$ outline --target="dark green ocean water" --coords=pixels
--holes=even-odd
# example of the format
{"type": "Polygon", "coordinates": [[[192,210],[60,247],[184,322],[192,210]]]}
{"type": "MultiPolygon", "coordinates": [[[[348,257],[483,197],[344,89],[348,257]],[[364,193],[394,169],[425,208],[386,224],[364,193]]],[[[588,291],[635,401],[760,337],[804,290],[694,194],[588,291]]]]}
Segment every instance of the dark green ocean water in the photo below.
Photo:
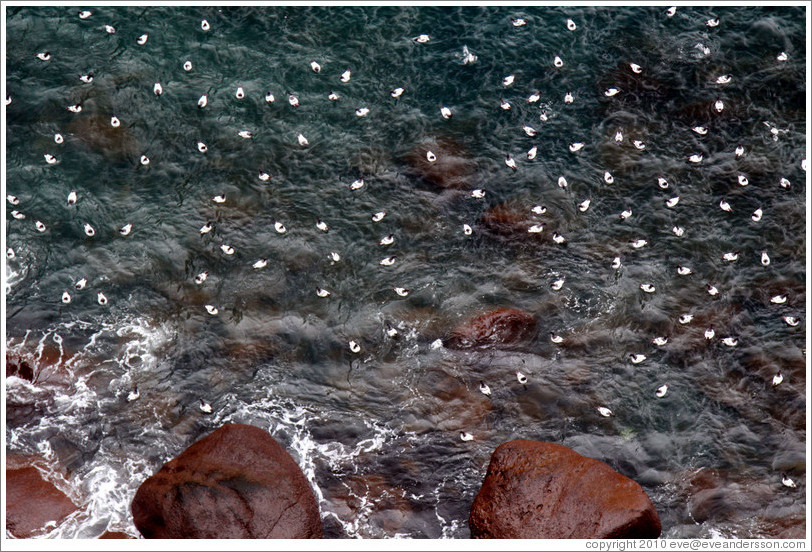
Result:
{"type": "Polygon", "coordinates": [[[806,15],[803,7],[681,7],[669,18],[664,7],[99,7],[84,21],[75,7],[6,7],[6,192],[20,201],[6,204],[6,348],[37,365],[36,382],[7,379],[7,452],[43,455],[54,470],[66,472],[74,500],[85,507],[50,536],[95,538],[107,528],[136,535],[128,505],[140,483],[181,450],[227,421],[264,427],[289,449],[315,487],[327,537],[467,538],[467,516],[495,446],[516,438],[553,441],[600,460],[642,484],[661,516],[664,537],[781,537],[803,528],[806,487],[806,178],[806,15]],[[537,335],[519,350],[457,351],[431,345],[469,317],[504,305],[526,310],[538,319],[537,335]],[[494,390],[489,399],[477,391],[481,379],[494,390]],[[199,411],[200,398],[212,403],[211,415],[199,411]],[[517,369],[529,377],[526,389],[516,381],[517,369]],[[535,222],[546,227],[539,235],[525,232],[535,222]],[[609,406],[615,416],[602,418],[596,407],[609,406]],[[428,149],[440,156],[434,166],[424,158],[428,149]]]}

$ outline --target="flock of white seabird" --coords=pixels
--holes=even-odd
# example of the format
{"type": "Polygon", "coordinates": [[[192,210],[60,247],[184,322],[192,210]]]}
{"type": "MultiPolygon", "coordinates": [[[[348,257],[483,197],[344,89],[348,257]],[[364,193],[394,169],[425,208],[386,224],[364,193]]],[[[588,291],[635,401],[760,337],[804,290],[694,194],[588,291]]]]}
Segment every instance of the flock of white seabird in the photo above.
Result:
{"type": "MultiPolygon", "coordinates": [[[[786,131],[765,120],[774,141],[786,131]]],[[[632,249],[640,249],[650,243],[642,237],[628,242],[632,249]]],[[[604,97],[611,98],[623,93],[621,88],[609,87],[603,91],[604,97]]],[[[719,86],[732,82],[733,75],[721,74],[713,82],[719,86]]],[[[207,269],[193,277],[196,285],[204,285],[209,274],[207,269]]],[[[647,354],[635,353],[628,356],[633,364],[640,364],[647,359],[647,354]]],[[[519,168],[515,159],[507,152],[504,163],[514,172],[519,168]]],[[[740,251],[724,252],[722,258],[730,263],[739,259],[740,251]]],[[[689,129],[701,137],[709,134],[709,127],[698,125],[689,129]]],[[[574,140],[568,147],[574,155],[588,144],[574,140]]],[[[665,206],[671,210],[678,205],[681,196],[677,195],[665,200],[665,206]]],[[[522,124],[522,130],[529,137],[535,137],[539,130],[528,124],[522,124]]],[[[508,74],[500,82],[506,89],[516,82],[515,74],[508,74]]],[[[723,197],[718,206],[725,212],[734,214],[734,208],[723,197]]],[[[342,83],[349,83],[353,74],[348,67],[337,79],[342,83]]],[[[542,222],[529,226],[528,233],[540,234],[545,231],[542,222]]],[[[311,58],[308,65],[314,73],[322,73],[322,64],[311,58]]],[[[83,222],[84,233],[91,238],[97,234],[90,222],[83,222]]],[[[127,237],[134,229],[130,222],[119,228],[119,235],[127,237]]],[[[474,63],[477,58],[465,46],[463,63],[474,63]]],[[[412,38],[416,44],[427,44],[432,35],[422,34],[412,38]]],[[[587,198],[576,205],[582,214],[589,209],[592,199],[587,198]]],[[[739,342],[735,336],[727,336],[721,340],[726,346],[735,347],[739,342]]],[[[253,261],[251,267],[258,270],[268,266],[268,258],[253,261]]],[[[800,323],[797,317],[785,315],[781,318],[792,328],[800,323]]],[[[390,94],[394,98],[399,98],[407,91],[403,86],[392,88],[390,94]]],[[[452,119],[452,108],[444,105],[440,109],[441,118],[452,119]]],[[[351,192],[363,188],[365,181],[361,178],[348,185],[351,192]]],[[[772,304],[785,304],[788,296],[779,294],[769,299],[772,304]]],[[[208,107],[208,95],[203,93],[196,103],[201,110],[208,107]]],[[[307,147],[310,141],[299,131],[296,136],[298,146],[307,147]]],[[[668,342],[667,336],[657,336],[650,341],[661,348],[668,342]]],[[[695,273],[690,267],[678,265],[678,275],[689,276],[695,273]]],[[[35,54],[43,63],[53,59],[50,50],[35,54]]],[[[66,199],[69,206],[75,205],[79,199],[76,191],[72,190],[66,199]]],[[[199,230],[201,236],[211,232],[215,226],[209,220],[199,230]]],[[[394,243],[394,234],[388,234],[378,242],[382,247],[394,243]]],[[[44,153],[45,162],[51,166],[60,162],[52,153],[44,153]]],[[[702,164],[703,154],[697,153],[686,158],[692,164],[702,164]]],[[[349,350],[357,355],[362,349],[356,340],[349,340],[349,350]]],[[[294,108],[300,105],[299,98],[287,91],[289,105],[294,108]]],[[[653,284],[645,282],[638,287],[645,293],[656,293],[653,284]]],[[[765,213],[760,206],[751,216],[752,222],[759,222],[765,213]]],[[[410,292],[405,286],[393,286],[397,296],[405,297],[410,292]]],[[[551,290],[562,290],[566,279],[562,277],[552,283],[551,290]]],[[[565,64],[560,54],[552,58],[552,67],[561,68],[565,64]]],[[[635,74],[645,72],[644,66],[630,61],[629,66],[635,74]]],[[[371,113],[368,107],[360,106],[355,109],[356,116],[363,117],[371,113]]],[[[387,256],[380,261],[381,266],[392,266],[396,260],[396,256],[387,256]]],[[[633,216],[632,208],[628,207],[619,214],[621,222],[633,216]]],[[[767,250],[760,252],[761,264],[766,267],[771,263],[767,250]]],[[[528,25],[524,18],[512,18],[511,25],[517,28],[528,25]]],[[[277,220],[273,226],[280,235],[288,231],[283,222],[277,220]]],[[[597,411],[604,417],[615,416],[606,406],[597,406],[597,411]]],[[[528,161],[536,160],[538,147],[534,145],[526,154],[528,161]]],[[[562,235],[554,232],[552,239],[555,244],[564,244],[568,240],[562,235]]],[[[536,91],[527,98],[527,103],[538,103],[542,92],[536,91]]],[[[690,324],[693,314],[683,313],[678,320],[680,324],[690,324]]],[[[234,255],[235,249],[227,244],[221,244],[220,248],[225,255],[234,255]]],[[[322,298],[330,297],[332,292],[317,286],[316,295],[322,298]]],[[[706,288],[709,296],[717,296],[720,290],[708,282],[706,288]]],[[[703,334],[709,342],[716,336],[712,324],[703,334]]],[[[316,227],[325,233],[330,229],[327,223],[317,218],[316,227]]],[[[551,332],[551,341],[559,345],[566,340],[563,336],[551,332]]],[[[613,139],[618,143],[625,141],[623,129],[617,129],[613,139]]],[[[212,406],[201,398],[200,410],[206,413],[212,412],[212,406]]],[[[743,187],[750,185],[746,175],[738,174],[737,183],[743,187]]],[[[530,211],[542,216],[548,210],[542,205],[536,205],[530,211]]],[[[571,90],[564,95],[564,104],[571,104],[576,100],[571,90]]],[[[219,313],[217,306],[206,304],[205,309],[212,317],[219,313]]],[[[153,86],[154,96],[161,96],[164,87],[156,81],[153,86]]],[[[84,289],[88,282],[83,276],[74,286],[76,291],[84,289]]],[[[135,42],[142,47],[147,43],[149,35],[144,32],[135,42]]],[[[120,128],[121,120],[113,114],[110,119],[111,128],[120,128]]],[[[220,205],[227,201],[226,194],[218,194],[211,199],[220,205]]],[[[510,101],[501,96],[500,106],[504,111],[512,108],[510,101]]],[[[608,185],[614,184],[614,177],[606,170],[602,179],[608,185]]],[[[485,382],[480,382],[480,391],[488,397],[492,391],[485,382]]],[[[656,397],[664,397],[669,385],[664,384],[656,390],[656,397]]],[[[518,382],[526,387],[528,379],[524,373],[516,372],[518,382]]],[[[483,189],[476,189],[470,195],[481,200],[487,192],[483,189]]],[[[720,97],[714,104],[715,111],[722,112],[726,107],[720,97]]],[[[197,151],[205,154],[209,149],[203,141],[197,141],[197,151]]],[[[384,210],[372,215],[372,222],[380,222],[386,214],[384,210]]],[[[579,28],[571,18],[566,20],[567,29],[574,32],[579,28]]],[[[109,302],[103,292],[98,291],[97,300],[101,306],[109,302]]],[[[90,10],[79,11],[79,19],[89,19],[94,13],[90,10]]],[[[79,77],[85,85],[93,82],[92,72],[79,77]]],[[[631,143],[639,150],[644,150],[647,144],[634,138],[631,143]]],[[[66,106],[72,113],[82,113],[82,104],[66,106]]],[[[779,385],[785,378],[779,372],[772,380],[773,387],[779,385]]],[[[265,183],[271,179],[269,173],[259,170],[259,179],[265,183]]],[[[245,98],[245,90],[240,85],[234,95],[239,100],[245,98]]],[[[275,102],[275,95],[269,90],[264,96],[269,105],[275,102]]],[[[15,207],[20,203],[17,196],[7,195],[7,201],[15,207]]],[[[39,232],[46,232],[47,226],[37,219],[34,224],[39,232]]],[[[716,27],[721,23],[717,17],[704,22],[709,27],[716,27]]],[[[736,159],[745,155],[744,146],[738,145],[735,150],[736,159]]],[[[666,189],[670,186],[665,178],[658,177],[658,187],[666,189]]],[[[237,133],[244,139],[251,139],[254,135],[246,129],[237,133]]],[[[126,397],[129,402],[140,396],[137,387],[126,397]]],[[[672,228],[674,235],[683,236],[685,229],[679,225],[672,228]]],[[[617,255],[612,262],[612,268],[618,270],[623,265],[617,255]]],[[[26,214],[14,209],[11,215],[18,220],[24,219],[26,214]]],[[[187,72],[193,69],[192,60],[186,60],[181,67],[187,72]]],[[[428,162],[436,162],[437,156],[433,151],[426,151],[428,162]]],[[[69,304],[72,299],[67,289],[62,296],[62,303],[69,304]]],[[[787,61],[788,55],[782,51],[775,59],[780,63],[787,61]]],[[[331,101],[338,101],[341,96],[332,90],[327,97],[331,101]]],[[[472,226],[463,224],[463,233],[469,237],[473,232],[472,226]]],[[[469,432],[459,432],[463,441],[475,439],[469,432]]],[[[559,187],[566,190],[568,183],[562,175],[558,180],[559,187]]],[[[778,183],[783,188],[790,188],[790,181],[782,177],[778,183]]],[[[56,133],[53,141],[59,146],[64,140],[62,134],[56,133]]],[[[331,262],[339,262],[341,258],[337,252],[330,252],[331,262]]],[[[397,335],[397,330],[387,325],[386,334],[391,337],[397,335]]],[[[210,23],[203,19],[200,26],[205,32],[211,29],[210,23]]],[[[545,122],[549,115],[542,108],[539,121],[545,122]]],[[[672,7],[666,11],[666,17],[672,17],[678,8],[672,7]]],[[[141,155],[141,165],[147,165],[151,162],[146,155],[141,155]]],[[[111,34],[116,32],[114,27],[104,24],[104,30],[111,34]]],[[[13,248],[7,248],[7,259],[15,258],[13,248]]],[[[431,343],[431,350],[442,346],[442,340],[431,343]]],[[[6,99],[6,106],[13,102],[10,94],[6,99]]],[[[806,172],[806,158],[801,166],[806,172]]]]}

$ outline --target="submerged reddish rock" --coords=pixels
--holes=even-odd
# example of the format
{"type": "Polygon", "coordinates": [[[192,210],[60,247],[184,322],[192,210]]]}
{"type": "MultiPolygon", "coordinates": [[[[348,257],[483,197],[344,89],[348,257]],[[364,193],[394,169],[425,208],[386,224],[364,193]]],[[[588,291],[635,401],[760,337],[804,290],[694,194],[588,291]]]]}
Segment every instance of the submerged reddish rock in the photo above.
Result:
{"type": "Polygon", "coordinates": [[[520,344],[532,337],[536,329],[536,321],[534,316],[530,313],[513,308],[500,308],[478,316],[456,327],[446,342],[446,347],[459,349],[473,347],[496,346],[508,346],[520,344]]]}
{"type": "Polygon", "coordinates": [[[657,538],[661,532],[660,518],[649,498],[639,484],[617,472],[604,463],[581,455],[564,446],[539,441],[517,440],[502,444],[493,453],[483,485],[472,506],[469,522],[472,537],[479,538],[585,539],[592,538],[657,538]]]}

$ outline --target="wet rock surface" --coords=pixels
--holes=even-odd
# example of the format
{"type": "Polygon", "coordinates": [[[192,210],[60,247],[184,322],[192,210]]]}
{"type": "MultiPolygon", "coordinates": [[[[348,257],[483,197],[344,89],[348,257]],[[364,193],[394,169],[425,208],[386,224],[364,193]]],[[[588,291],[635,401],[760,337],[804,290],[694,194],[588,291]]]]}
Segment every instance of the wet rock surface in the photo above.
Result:
{"type": "Polygon", "coordinates": [[[650,499],[638,484],[599,461],[585,457],[564,446],[537,441],[517,440],[500,445],[492,455],[485,480],[472,506],[469,521],[472,538],[528,538],[545,539],[568,538],[655,538],[662,532],[659,517],[650,499]]]}
{"type": "MultiPolygon", "coordinates": [[[[28,538],[41,533],[49,527],[57,525],[69,515],[77,510],[77,506],[61,491],[50,482],[44,479],[39,470],[32,466],[27,466],[17,469],[6,469],[6,528],[15,538],[28,538]]],[[[14,465],[9,461],[9,466],[14,465]]]]}
{"type": "Polygon", "coordinates": [[[227,424],[195,443],[149,478],[140,486],[131,505],[135,525],[145,538],[322,538],[322,529],[317,502],[309,483],[289,453],[263,429],[242,424],[227,424]]]}

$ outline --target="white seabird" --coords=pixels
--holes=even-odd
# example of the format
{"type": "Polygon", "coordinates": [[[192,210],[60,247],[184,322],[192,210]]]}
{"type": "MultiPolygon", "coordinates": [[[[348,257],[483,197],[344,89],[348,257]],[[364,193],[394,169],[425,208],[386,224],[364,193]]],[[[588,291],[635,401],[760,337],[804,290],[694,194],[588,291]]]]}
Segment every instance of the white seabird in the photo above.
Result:
{"type": "Polygon", "coordinates": [[[128,223],[119,229],[119,233],[123,236],[128,236],[131,232],[133,227],[132,223],[128,223]]]}
{"type": "Polygon", "coordinates": [[[252,268],[257,269],[261,269],[267,266],[268,262],[268,258],[262,258],[252,263],[252,268]]]}
{"type": "Polygon", "coordinates": [[[83,277],[75,283],[75,289],[80,290],[84,289],[87,283],[87,278],[83,277]]]}
{"type": "Polygon", "coordinates": [[[63,294],[61,299],[64,304],[67,304],[71,302],[71,297],[70,295],[66,290],[63,294]]]}
{"type": "Polygon", "coordinates": [[[360,189],[364,187],[365,183],[363,178],[361,178],[356,180],[349,185],[349,189],[354,191],[360,189]]]}
{"type": "Polygon", "coordinates": [[[783,316],[782,319],[786,322],[788,326],[793,327],[797,326],[800,322],[801,321],[797,318],[792,316],[783,316]]]}
{"type": "Polygon", "coordinates": [[[103,292],[98,292],[97,295],[97,302],[101,305],[105,305],[109,302],[108,301],[106,297],[103,292]]]}
{"type": "Polygon", "coordinates": [[[342,82],[346,83],[350,81],[351,77],[351,73],[350,69],[346,69],[342,74],[340,78],[341,82],[342,82]]]}
{"type": "Polygon", "coordinates": [[[613,412],[608,408],[603,406],[598,406],[596,408],[600,414],[601,415],[605,417],[609,417],[614,416],[613,412]]]}
{"type": "Polygon", "coordinates": [[[88,223],[84,223],[84,231],[87,236],[91,237],[95,235],[95,229],[88,223]]]}
{"type": "Polygon", "coordinates": [[[528,160],[532,160],[536,158],[537,154],[537,146],[533,146],[529,151],[528,149],[527,156],[528,160]]]}
{"type": "Polygon", "coordinates": [[[234,248],[226,244],[222,244],[220,247],[223,252],[227,255],[233,255],[234,253],[234,248]]]}
{"type": "Polygon", "coordinates": [[[330,296],[331,294],[332,293],[327,290],[319,287],[317,287],[316,292],[318,297],[325,298],[330,296]]]}
{"type": "Polygon", "coordinates": [[[219,310],[215,306],[206,304],[208,305],[205,305],[205,308],[209,314],[213,316],[218,314],[219,310]]]}
{"type": "Polygon", "coordinates": [[[361,349],[359,344],[355,341],[354,340],[350,340],[348,344],[349,344],[350,351],[354,353],[359,353],[361,349]]]}
{"type": "Polygon", "coordinates": [[[148,34],[144,33],[137,38],[137,44],[139,45],[143,45],[147,42],[148,38],[148,34]]]}
{"type": "Polygon", "coordinates": [[[191,61],[190,60],[186,60],[183,65],[183,69],[188,72],[192,70],[193,66],[191,61]]]}
{"type": "Polygon", "coordinates": [[[761,264],[764,266],[768,266],[770,263],[770,258],[767,253],[766,251],[762,251],[761,254],[761,264]]]}
{"type": "Polygon", "coordinates": [[[199,406],[200,410],[204,413],[208,414],[212,412],[212,405],[203,399],[200,399],[199,406]]]}
{"type": "Polygon", "coordinates": [[[194,279],[196,284],[200,285],[204,283],[208,277],[209,271],[205,270],[200,273],[196,275],[194,279]]]}
{"type": "Polygon", "coordinates": [[[470,441],[474,439],[473,435],[469,433],[464,431],[460,431],[460,439],[463,441],[470,441]]]}
{"type": "Polygon", "coordinates": [[[401,287],[393,287],[393,289],[397,295],[401,296],[402,297],[408,296],[409,292],[409,289],[401,287]]]}
{"type": "Polygon", "coordinates": [[[668,384],[664,384],[656,390],[656,397],[661,398],[665,396],[668,390],[668,384]]]}

